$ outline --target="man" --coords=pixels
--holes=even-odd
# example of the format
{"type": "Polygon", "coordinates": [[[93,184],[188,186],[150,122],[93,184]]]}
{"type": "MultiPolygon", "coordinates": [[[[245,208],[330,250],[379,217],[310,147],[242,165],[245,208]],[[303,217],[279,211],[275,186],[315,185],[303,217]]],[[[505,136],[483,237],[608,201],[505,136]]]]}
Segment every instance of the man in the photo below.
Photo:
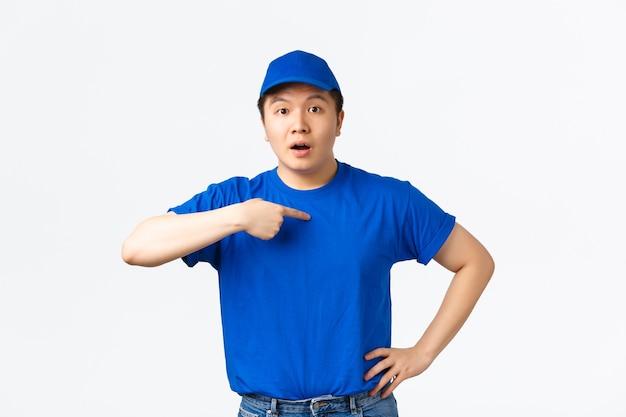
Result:
{"type": "Polygon", "coordinates": [[[336,160],[333,149],[336,137],[340,135],[344,116],[340,86],[325,60],[304,51],[293,51],[270,62],[262,85],[258,104],[267,139],[278,160],[278,166],[251,179],[235,177],[214,185],[166,213],[141,222],[123,243],[122,258],[131,265],[156,266],[181,257],[189,266],[208,261],[219,273],[221,305],[227,372],[231,388],[242,396],[240,415],[331,415],[398,416],[393,391],[400,383],[423,372],[457,333],[471,312],[493,273],[494,263],[484,246],[456,221],[410,183],[369,173],[336,160]],[[455,274],[436,317],[416,344],[408,348],[391,348],[390,270],[394,263],[413,259],[425,265],[432,259],[455,274]]]}

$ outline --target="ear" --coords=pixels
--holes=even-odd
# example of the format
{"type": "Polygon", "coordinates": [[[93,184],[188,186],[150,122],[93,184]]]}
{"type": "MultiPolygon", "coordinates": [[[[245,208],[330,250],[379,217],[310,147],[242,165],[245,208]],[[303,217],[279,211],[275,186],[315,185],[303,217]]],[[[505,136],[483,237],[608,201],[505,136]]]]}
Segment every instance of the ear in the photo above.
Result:
{"type": "MultiPolygon", "coordinates": [[[[260,119],[262,125],[265,131],[265,126],[264,119],[262,116],[260,119]]],[[[265,134],[264,141],[269,142],[269,140],[267,136],[267,134],[266,136],[265,134]]]]}
{"type": "Polygon", "coordinates": [[[338,115],[337,119],[336,136],[340,136],[341,132],[341,129],[343,121],[345,115],[344,110],[341,110],[341,111],[338,115]]]}

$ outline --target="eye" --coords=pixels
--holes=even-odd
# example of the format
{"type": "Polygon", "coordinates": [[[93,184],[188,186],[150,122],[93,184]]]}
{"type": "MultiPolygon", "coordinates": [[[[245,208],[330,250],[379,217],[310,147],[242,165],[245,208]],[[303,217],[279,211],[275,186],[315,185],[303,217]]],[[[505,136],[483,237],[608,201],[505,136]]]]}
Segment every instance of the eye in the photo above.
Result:
{"type": "Polygon", "coordinates": [[[283,108],[279,108],[276,112],[278,114],[284,115],[288,113],[287,109],[283,108]]]}
{"type": "Polygon", "coordinates": [[[316,113],[321,111],[320,107],[314,106],[313,106],[309,108],[309,111],[313,113],[316,113]]]}

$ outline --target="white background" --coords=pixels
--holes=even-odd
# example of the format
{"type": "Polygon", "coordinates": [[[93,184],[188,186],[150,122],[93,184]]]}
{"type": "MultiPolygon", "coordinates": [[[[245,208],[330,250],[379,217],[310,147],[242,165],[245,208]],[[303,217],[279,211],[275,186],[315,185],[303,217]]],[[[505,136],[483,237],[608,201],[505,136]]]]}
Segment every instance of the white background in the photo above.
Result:
{"type": "MultiPolygon", "coordinates": [[[[336,148],[337,158],[361,168],[411,181],[467,227],[490,249],[498,265],[494,278],[465,327],[429,370],[396,390],[401,416],[626,416],[626,315],[624,282],[626,91],[626,4],[619,1],[333,1],[301,2],[275,1],[1,1],[0,6],[0,165],[2,205],[0,220],[0,417],[235,416],[239,398],[229,390],[224,369],[216,274],[207,264],[189,270],[180,260],[158,268],[129,267],[120,260],[120,243],[138,222],[182,202],[211,183],[236,175],[250,176],[275,166],[275,158],[265,141],[255,104],[268,61],[295,48],[324,56],[335,72],[346,99],[344,128],[336,148]]],[[[410,262],[394,267],[394,345],[407,347],[416,341],[434,313],[451,276],[434,263],[426,267],[410,262]]]]}

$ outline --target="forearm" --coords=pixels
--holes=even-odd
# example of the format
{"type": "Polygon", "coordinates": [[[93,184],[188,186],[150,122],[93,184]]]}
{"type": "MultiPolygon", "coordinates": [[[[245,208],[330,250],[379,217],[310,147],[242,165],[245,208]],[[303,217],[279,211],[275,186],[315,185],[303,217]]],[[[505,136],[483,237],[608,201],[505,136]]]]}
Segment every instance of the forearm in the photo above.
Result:
{"type": "Polygon", "coordinates": [[[203,212],[177,215],[173,213],[169,213],[150,218],[140,223],[124,241],[122,247],[122,257],[125,262],[132,265],[149,266],[157,266],[182,257],[216,242],[229,235],[242,230],[238,220],[237,205],[231,205],[219,209],[203,212]]]}
{"type": "Polygon", "coordinates": [[[366,353],[365,360],[371,360],[377,358],[383,358],[364,374],[365,380],[369,380],[378,374],[382,374],[380,381],[370,392],[370,396],[381,390],[387,383],[392,381],[382,394],[383,398],[387,396],[404,380],[418,375],[425,371],[454,337],[467,319],[489,280],[493,270],[493,262],[485,250],[483,263],[467,265],[457,270],[437,314],[421,338],[415,346],[407,349],[397,348],[378,348],[366,353]]]}
{"type": "Polygon", "coordinates": [[[484,262],[480,262],[474,265],[467,265],[456,272],[436,315],[418,342],[414,347],[433,361],[456,335],[468,318],[489,281],[493,272],[493,263],[490,257],[486,253],[484,262]]]}
{"type": "Polygon", "coordinates": [[[254,198],[247,201],[204,212],[179,215],[170,213],[150,218],[140,223],[122,245],[122,256],[124,261],[132,265],[157,266],[187,255],[212,244],[231,234],[243,231],[254,237],[264,240],[272,239],[279,231],[285,216],[306,221],[310,219],[309,214],[293,208],[287,207],[258,198],[254,198]]]}

